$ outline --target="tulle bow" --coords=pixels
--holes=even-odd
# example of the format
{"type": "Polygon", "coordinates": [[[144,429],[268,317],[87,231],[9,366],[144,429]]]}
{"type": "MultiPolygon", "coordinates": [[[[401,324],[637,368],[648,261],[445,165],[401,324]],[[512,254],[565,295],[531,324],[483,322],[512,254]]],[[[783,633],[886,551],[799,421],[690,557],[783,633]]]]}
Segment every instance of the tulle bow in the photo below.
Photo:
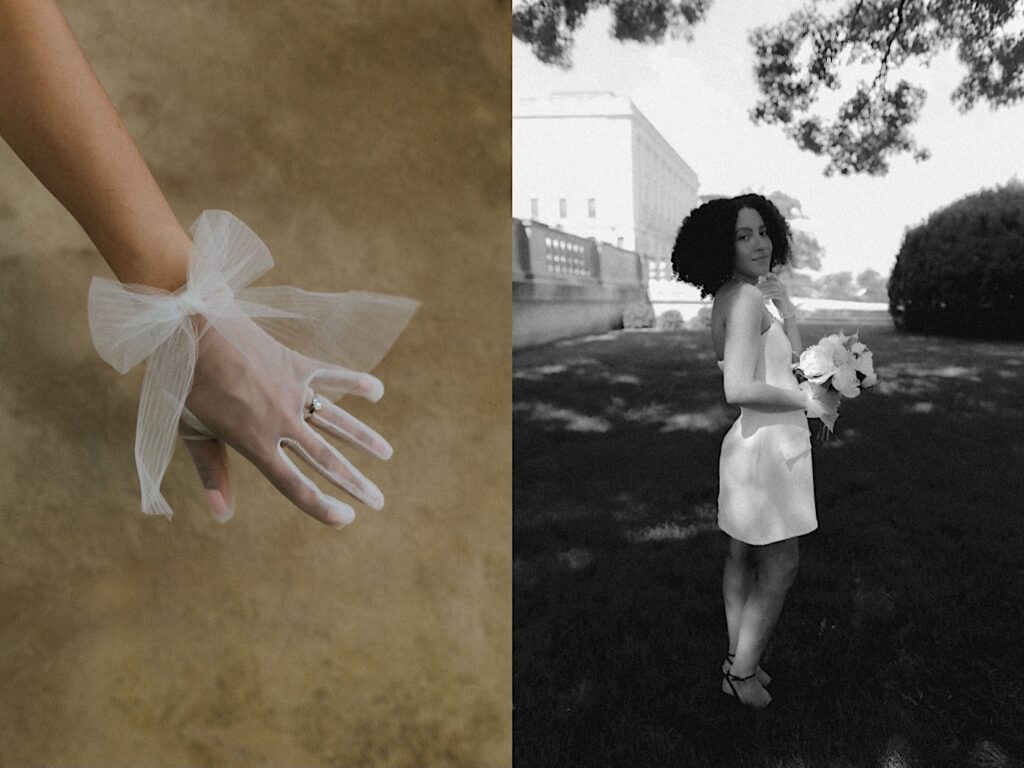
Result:
{"type": "MultiPolygon", "coordinates": [[[[231,319],[249,317],[282,343],[310,357],[354,370],[369,371],[381,360],[419,304],[403,297],[357,292],[338,294],[312,293],[288,286],[245,288],[274,265],[265,243],[241,221],[226,211],[204,211],[189,230],[193,240],[186,286],[173,293],[139,285],[128,285],[94,276],[89,290],[88,315],[93,343],[102,358],[122,374],[148,358],[140,399],[134,454],[142,492],[142,512],[172,516],[172,510],[160,492],[160,484],[173,453],[177,426],[193,381],[200,336],[213,327],[245,355],[244,345],[233,331],[231,319]],[[206,319],[204,324],[190,319],[197,314],[206,319]]],[[[322,387],[318,391],[336,398],[342,394],[322,387]]]]}

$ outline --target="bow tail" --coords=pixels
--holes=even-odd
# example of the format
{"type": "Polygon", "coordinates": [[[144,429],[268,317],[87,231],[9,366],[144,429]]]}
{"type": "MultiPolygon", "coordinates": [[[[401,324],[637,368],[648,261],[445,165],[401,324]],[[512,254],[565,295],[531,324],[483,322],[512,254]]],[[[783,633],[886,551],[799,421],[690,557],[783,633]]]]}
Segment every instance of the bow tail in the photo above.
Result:
{"type": "Polygon", "coordinates": [[[172,518],[172,511],[159,489],[174,449],[177,425],[187,396],[192,385],[197,354],[197,342],[190,324],[186,323],[175,331],[166,342],[155,351],[148,362],[141,393],[135,444],[135,455],[142,496],[142,511],[147,514],[159,514],[172,518]]]}
{"type": "Polygon", "coordinates": [[[370,371],[380,362],[401,333],[419,306],[419,302],[405,297],[354,291],[338,294],[309,292],[289,286],[272,286],[242,289],[236,292],[237,305],[256,322],[279,341],[306,356],[358,371],[370,371]]]}

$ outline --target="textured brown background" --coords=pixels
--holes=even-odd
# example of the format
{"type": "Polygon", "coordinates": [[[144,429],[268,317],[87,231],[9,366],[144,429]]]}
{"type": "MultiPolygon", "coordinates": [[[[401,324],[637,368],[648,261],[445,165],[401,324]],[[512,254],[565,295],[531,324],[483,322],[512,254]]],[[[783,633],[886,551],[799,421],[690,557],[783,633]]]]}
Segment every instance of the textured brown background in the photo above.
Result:
{"type": "Polygon", "coordinates": [[[131,442],[143,367],[121,378],[91,348],[86,321],[87,281],[110,272],[71,218],[0,142],[0,766],[506,766],[511,763],[510,440],[510,304],[508,250],[510,167],[510,64],[507,4],[494,0],[256,1],[65,0],[69,22],[184,225],[205,208],[228,208],[268,243],[278,265],[260,284],[291,284],[313,290],[368,290],[414,296],[424,305],[377,372],[388,390],[378,405],[353,401],[353,411],[387,435],[397,450],[391,462],[355,457],[388,498],[381,513],[357,505],[357,522],[340,532],[324,528],[284,501],[252,467],[233,455],[239,498],[237,517],[224,527],[209,519],[193,468],[179,446],[163,485],[176,519],[148,518],[140,513],[131,442]]]}

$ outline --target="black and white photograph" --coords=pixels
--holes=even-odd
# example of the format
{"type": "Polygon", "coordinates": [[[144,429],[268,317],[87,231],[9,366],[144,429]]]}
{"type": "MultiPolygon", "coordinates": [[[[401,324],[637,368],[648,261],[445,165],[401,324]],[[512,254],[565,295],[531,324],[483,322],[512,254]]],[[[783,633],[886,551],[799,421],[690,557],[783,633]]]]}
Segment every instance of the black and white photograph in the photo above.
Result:
{"type": "Polygon", "coordinates": [[[900,0],[748,3],[737,0],[519,0],[513,4],[513,757],[519,767],[671,766],[744,768],[1014,766],[1024,765],[1024,672],[1016,661],[1024,636],[1024,568],[1020,434],[1024,402],[1024,145],[1019,140],[1024,92],[1024,7],[1021,3],[900,0]]]}

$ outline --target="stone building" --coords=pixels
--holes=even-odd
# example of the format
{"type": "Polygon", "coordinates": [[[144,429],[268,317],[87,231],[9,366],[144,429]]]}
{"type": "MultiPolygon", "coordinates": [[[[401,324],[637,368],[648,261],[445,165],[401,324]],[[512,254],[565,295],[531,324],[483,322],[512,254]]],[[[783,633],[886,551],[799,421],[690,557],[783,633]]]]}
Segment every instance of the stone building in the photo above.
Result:
{"type": "Polygon", "coordinates": [[[584,237],[590,237],[641,255],[651,287],[662,286],[671,278],[670,254],[681,219],[698,204],[698,176],[630,100],[608,92],[571,92],[516,100],[513,105],[513,216],[524,221],[531,220],[584,237]]]}

